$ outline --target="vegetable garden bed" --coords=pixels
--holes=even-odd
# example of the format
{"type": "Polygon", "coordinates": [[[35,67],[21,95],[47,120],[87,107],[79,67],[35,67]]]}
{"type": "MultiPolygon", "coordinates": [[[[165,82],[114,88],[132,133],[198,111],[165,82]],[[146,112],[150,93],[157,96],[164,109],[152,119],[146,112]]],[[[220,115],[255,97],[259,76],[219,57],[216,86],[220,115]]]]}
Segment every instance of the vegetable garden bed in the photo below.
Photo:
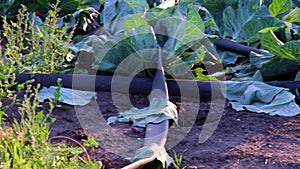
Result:
{"type": "Polygon", "coordinates": [[[98,1],[72,1],[50,2],[41,0],[37,3],[24,2],[27,7],[21,5],[21,1],[5,1],[0,3],[0,15],[4,16],[0,26],[1,57],[0,62],[0,158],[0,168],[122,168],[126,169],[145,168],[215,168],[300,168],[300,131],[299,82],[300,78],[299,55],[300,12],[298,0],[248,0],[204,0],[168,0],[164,2],[160,0],[134,1],[130,0],[98,1]]]}
{"type": "MultiPolygon", "coordinates": [[[[228,107],[224,109],[222,117],[217,129],[208,141],[204,143],[199,143],[199,136],[208,113],[212,103],[209,101],[201,101],[199,112],[196,119],[195,124],[187,136],[174,147],[168,151],[170,155],[174,157],[174,150],[178,156],[183,154],[183,160],[181,165],[190,168],[268,168],[297,168],[300,166],[299,161],[300,140],[299,139],[299,124],[300,120],[299,116],[295,117],[288,117],[272,116],[244,111],[238,112],[228,107]]],[[[76,112],[73,106],[62,104],[62,106],[55,108],[51,116],[57,119],[51,126],[51,137],[56,136],[67,136],[80,141],[91,136],[107,144],[111,144],[111,149],[105,149],[101,148],[101,143],[99,148],[88,149],[91,159],[102,162],[108,168],[120,168],[130,164],[130,157],[122,156],[109,152],[114,150],[120,148],[120,143],[110,139],[107,134],[103,140],[103,135],[96,133],[94,135],[88,134],[88,130],[82,128],[76,112]]],[[[109,92],[97,92],[97,104],[101,110],[102,115],[106,118],[119,114],[109,92]]],[[[143,138],[145,134],[144,128],[134,127],[131,124],[121,123],[111,125],[118,134],[123,134],[135,138],[143,138]]],[[[149,101],[146,95],[138,94],[131,94],[130,99],[135,107],[142,108],[148,105],[149,101]]],[[[197,104],[193,106],[193,100],[186,102],[181,102],[181,98],[177,96],[171,96],[170,100],[178,106],[185,104],[191,109],[197,109],[197,104]]],[[[132,153],[142,145],[137,145],[132,147],[121,148],[126,153],[132,153]]],[[[16,108],[12,106],[8,111],[9,117],[14,117],[16,108]]],[[[63,140],[63,142],[69,146],[76,146],[70,142],[63,140]]],[[[128,96],[120,93],[118,95],[121,99],[128,96]]],[[[122,105],[125,110],[130,107],[126,104],[122,105]]],[[[5,123],[10,124],[14,119],[10,119],[5,123]]],[[[189,110],[184,110],[180,113],[189,113],[189,110]]],[[[184,123],[184,119],[180,119],[179,123],[184,123]]],[[[103,130],[99,129],[100,134],[103,130]]]]}
{"type": "MultiPolygon", "coordinates": [[[[211,138],[204,143],[198,143],[200,131],[210,108],[210,101],[202,101],[198,116],[195,124],[186,137],[177,145],[168,152],[173,157],[173,149],[179,155],[183,154],[183,158],[182,167],[187,165],[187,168],[257,168],[265,169],[266,168],[272,169],[281,168],[291,169],[300,167],[299,158],[300,145],[299,132],[300,117],[288,117],[272,116],[245,111],[239,112],[235,111],[228,107],[225,108],[221,121],[211,138]]],[[[51,136],[60,136],[58,135],[68,136],[77,140],[86,139],[88,135],[81,126],[73,106],[65,105],[55,109],[51,116],[57,119],[51,126],[51,136]]],[[[110,150],[104,150],[101,147],[89,150],[92,159],[99,160],[109,168],[120,168],[130,164],[129,159],[109,152],[110,150]]],[[[97,103],[105,118],[116,115],[118,113],[112,101],[110,92],[97,92],[97,103]]],[[[124,123],[112,124],[117,132],[134,137],[144,138],[144,128],[133,127],[129,124],[124,123]]],[[[145,106],[149,103],[145,95],[130,95],[133,105],[141,108],[145,106]]],[[[179,97],[174,96],[170,98],[176,105],[185,104],[191,104],[191,102],[181,103],[179,97]]],[[[121,146],[112,141],[111,146],[116,148],[121,146]]],[[[9,114],[13,114],[15,108],[11,107],[9,114]]],[[[63,141],[69,145],[75,146],[69,142],[63,141]]],[[[119,97],[127,97],[123,93],[119,97]]],[[[194,109],[193,104],[190,109],[194,109]]],[[[126,108],[128,105],[122,105],[126,108]]],[[[131,151],[135,150],[134,146],[131,151]]]]}

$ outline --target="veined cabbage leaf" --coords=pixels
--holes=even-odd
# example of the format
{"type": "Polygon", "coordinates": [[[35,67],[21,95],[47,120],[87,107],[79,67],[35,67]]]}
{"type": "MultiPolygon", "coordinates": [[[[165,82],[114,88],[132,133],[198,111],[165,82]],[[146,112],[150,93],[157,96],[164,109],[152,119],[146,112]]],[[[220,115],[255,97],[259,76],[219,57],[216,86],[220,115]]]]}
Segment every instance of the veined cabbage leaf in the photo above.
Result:
{"type": "Polygon", "coordinates": [[[275,56],[270,59],[269,61],[265,62],[261,62],[262,58],[258,56],[259,57],[252,55],[250,62],[252,58],[252,63],[255,59],[257,63],[262,65],[258,66],[264,78],[264,79],[268,79],[281,76],[287,76],[285,75],[292,73],[296,73],[299,69],[300,71],[300,41],[291,41],[284,43],[277,39],[275,35],[271,31],[265,34],[264,34],[261,40],[261,44],[271,53],[275,55],[275,56]]]}
{"type": "Polygon", "coordinates": [[[259,33],[260,30],[267,27],[280,26],[284,24],[278,19],[273,17],[270,13],[268,9],[265,5],[260,5],[260,0],[239,0],[238,6],[237,10],[230,6],[226,7],[223,13],[223,24],[221,28],[223,29],[223,33],[222,37],[225,38],[227,37],[235,40],[239,42],[249,43],[253,43],[259,40],[261,36],[259,33]]]}

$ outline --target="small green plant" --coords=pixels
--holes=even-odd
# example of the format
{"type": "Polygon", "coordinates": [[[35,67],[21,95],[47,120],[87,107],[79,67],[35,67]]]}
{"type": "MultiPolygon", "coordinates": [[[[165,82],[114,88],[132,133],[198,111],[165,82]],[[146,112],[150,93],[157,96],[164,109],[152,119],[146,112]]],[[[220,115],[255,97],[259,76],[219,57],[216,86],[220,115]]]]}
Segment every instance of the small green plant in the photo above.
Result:
{"type": "Polygon", "coordinates": [[[89,137],[86,139],[81,140],[83,141],[83,145],[86,147],[92,148],[92,149],[99,146],[99,143],[94,139],[89,137]]]}
{"type": "Polygon", "coordinates": [[[0,61],[0,95],[0,99],[7,98],[13,98],[15,93],[15,91],[10,89],[15,85],[16,85],[15,80],[15,75],[12,73],[13,71],[9,65],[6,65],[3,61],[2,63],[0,58],[0,61]]]}
{"type": "Polygon", "coordinates": [[[56,105],[60,105],[63,100],[64,99],[60,99],[61,93],[62,84],[62,80],[63,79],[59,78],[57,80],[57,85],[56,89],[54,93],[54,97],[52,98],[51,99],[52,102],[56,105]]]}
{"type": "Polygon", "coordinates": [[[177,169],[184,169],[187,167],[185,166],[181,168],[180,168],[182,164],[183,156],[186,151],[185,149],[182,154],[178,156],[176,152],[173,150],[174,158],[173,162],[172,162],[174,167],[177,169]]]}

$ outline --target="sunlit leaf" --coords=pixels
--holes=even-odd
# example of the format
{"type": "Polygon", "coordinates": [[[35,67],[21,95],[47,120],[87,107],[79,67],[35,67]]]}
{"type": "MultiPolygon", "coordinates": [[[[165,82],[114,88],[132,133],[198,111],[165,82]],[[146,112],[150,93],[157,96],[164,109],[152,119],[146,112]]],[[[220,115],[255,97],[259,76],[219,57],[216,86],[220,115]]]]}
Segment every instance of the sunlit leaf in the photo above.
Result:
{"type": "Polygon", "coordinates": [[[290,0],[273,0],[269,7],[270,13],[275,17],[281,15],[279,14],[283,14],[289,11],[290,9],[291,11],[292,5],[292,1],[290,0]]]}
{"type": "Polygon", "coordinates": [[[124,29],[126,30],[130,30],[137,27],[144,25],[148,25],[147,21],[139,15],[137,14],[136,14],[132,16],[124,22],[124,29]]]}
{"type": "Polygon", "coordinates": [[[300,8],[296,7],[298,8],[296,8],[283,18],[284,21],[300,25],[300,8]]]}

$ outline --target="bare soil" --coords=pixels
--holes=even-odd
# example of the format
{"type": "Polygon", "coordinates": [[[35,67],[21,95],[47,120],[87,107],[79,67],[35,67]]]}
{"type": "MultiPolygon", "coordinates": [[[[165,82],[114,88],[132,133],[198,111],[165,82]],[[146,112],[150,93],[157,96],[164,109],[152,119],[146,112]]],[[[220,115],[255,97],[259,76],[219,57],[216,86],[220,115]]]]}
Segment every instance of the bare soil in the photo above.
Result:
{"type": "MultiPolygon", "coordinates": [[[[199,135],[203,128],[203,126],[212,103],[209,101],[200,101],[200,108],[191,106],[192,109],[199,109],[194,125],[185,137],[175,146],[168,150],[169,155],[173,156],[175,150],[177,155],[183,154],[183,161],[181,167],[185,166],[190,169],[240,169],[291,169],[300,168],[300,116],[292,117],[286,117],[272,116],[245,111],[237,112],[229,107],[225,108],[217,128],[209,139],[203,143],[199,143],[199,135]]],[[[77,140],[85,139],[89,136],[94,136],[82,124],[80,120],[81,116],[77,112],[82,110],[88,114],[88,110],[83,107],[76,108],[68,105],[64,105],[55,109],[51,116],[57,119],[51,127],[51,136],[59,136],[57,135],[69,136],[77,140]]],[[[97,136],[101,137],[99,142],[100,146],[93,150],[88,150],[93,160],[101,160],[104,165],[108,168],[120,168],[125,166],[130,163],[130,155],[126,156],[126,153],[135,151],[136,147],[126,147],[127,143],[121,144],[122,140],[115,141],[115,137],[103,133],[97,136]],[[124,154],[113,153],[112,149],[119,150],[124,150],[124,154]],[[105,144],[112,146],[109,148],[101,146],[105,144]]],[[[130,108],[130,106],[125,103],[119,107],[115,105],[110,93],[106,92],[98,92],[98,97],[95,103],[100,110],[105,120],[110,116],[116,116],[119,110],[130,108]]],[[[144,128],[134,127],[130,124],[124,123],[111,124],[115,134],[124,135],[134,138],[144,138],[144,128]]],[[[149,102],[146,96],[142,95],[130,95],[130,100],[133,105],[139,108],[147,106],[149,102]]],[[[177,97],[171,97],[170,100],[180,108],[180,104],[190,104],[181,102],[181,98],[177,97]]],[[[91,125],[94,125],[93,117],[90,118],[91,125]]],[[[119,99],[127,95],[118,94],[119,99]]],[[[140,143],[136,143],[137,147],[141,146],[140,143]]],[[[180,123],[184,123],[184,119],[181,119],[180,123]]]]}

